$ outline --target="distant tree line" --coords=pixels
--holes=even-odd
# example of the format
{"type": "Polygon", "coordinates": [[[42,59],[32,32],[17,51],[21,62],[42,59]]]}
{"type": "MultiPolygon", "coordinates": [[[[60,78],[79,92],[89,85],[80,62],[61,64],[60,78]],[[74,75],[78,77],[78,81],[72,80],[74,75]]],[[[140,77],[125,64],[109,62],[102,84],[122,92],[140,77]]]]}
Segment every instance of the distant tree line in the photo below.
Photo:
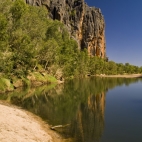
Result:
{"type": "Polygon", "coordinates": [[[120,74],[129,73],[127,74],[136,73],[142,73],[142,67],[133,66],[128,63],[124,64],[118,64],[112,61],[106,61],[97,57],[90,57],[85,49],[84,51],[78,51],[78,46],[75,40],[72,39],[67,31],[66,27],[58,21],[54,21],[48,18],[47,17],[48,13],[45,7],[36,7],[30,6],[25,4],[23,0],[15,0],[14,2],[10,0],[0,1],[0,70],[1,74],[9,77],[11,76],[15,76],[19,77],[27,75],[29,71],[38,71],[40,72],[45,71],[55,76],[59,70],[64,78],[76,76],[82,76],[88,74],[92,75],[97,74],[120,74]]]}

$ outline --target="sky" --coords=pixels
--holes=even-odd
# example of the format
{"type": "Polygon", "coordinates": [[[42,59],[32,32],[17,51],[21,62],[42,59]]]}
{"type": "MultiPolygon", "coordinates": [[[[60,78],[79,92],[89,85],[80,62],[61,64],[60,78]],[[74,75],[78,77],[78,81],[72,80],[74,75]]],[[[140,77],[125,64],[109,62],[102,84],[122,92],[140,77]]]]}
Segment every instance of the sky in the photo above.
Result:
{"type": "Polygon", "coordinates": [[[105,27],[106,45],[106,50],[107,56],[110,58],[108,59],[114,61],[117,63],[129,63],[133,65],[140,66],[142,66],[142,0],[85,0],[85,1],[88,5],[92,7],[92,6],[100,8],[104,16],[106,28],[105,27]]]}

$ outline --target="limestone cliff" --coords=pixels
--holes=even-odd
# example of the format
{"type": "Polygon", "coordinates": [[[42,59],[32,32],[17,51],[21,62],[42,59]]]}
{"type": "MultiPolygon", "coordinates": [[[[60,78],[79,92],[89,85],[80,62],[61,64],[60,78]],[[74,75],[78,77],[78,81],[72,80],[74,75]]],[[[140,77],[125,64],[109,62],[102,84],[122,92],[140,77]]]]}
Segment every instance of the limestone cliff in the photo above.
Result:
{"type": "Polygon", "coordinates": [[[34,6],[40,6],[45,5],[49,12],[49,17],[53,19],[54,20],[58,20],[62,22],[66,25],[68,30],[71,35],[78,43],[79,47],[81,50],[85,48],[87,48],[89,54],[93,56],[98,56],[105,59],[106,55],[105,35],[105,25],[104,18],[102,14],[100,8],[90,7],[83,1],[85,0],[25,0],[26,2],[27,3],[34,6]]]}

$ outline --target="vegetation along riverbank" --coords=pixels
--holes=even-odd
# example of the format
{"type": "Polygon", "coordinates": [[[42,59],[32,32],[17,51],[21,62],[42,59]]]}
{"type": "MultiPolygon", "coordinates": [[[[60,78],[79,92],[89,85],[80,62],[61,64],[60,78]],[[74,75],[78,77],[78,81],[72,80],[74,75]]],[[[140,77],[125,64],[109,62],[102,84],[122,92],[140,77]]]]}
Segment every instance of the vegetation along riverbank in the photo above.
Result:
{"type": "Polygon", "coordinates": [[[0,66],[0,92],[11,91],[15,88],[20,87],[24,85],[28,86],[32,85],[36,86],[50,82],[57,82],[51,76],[59,80],[63,81],[64,79],[82,76],[89,74],[90,75],[101,74],[112,75],[121,74],[128,73],[126,74],[142,73],[142,67],[135,66],[128,63],[124,64],[120,63],[116,63],[112,61],[108,61],[106,58],[102,58],[95,56],[89,56],[87,50],[78,50],[78,45],[76,41],[69,34],[66,27],[60,21],[54,20],[47,18],[48,13],[46,8],[43,6],[39,7],[35,7],[28,5],[21,0],[16,0],[13,2],[10,0],[0,1],[0,66]]]}

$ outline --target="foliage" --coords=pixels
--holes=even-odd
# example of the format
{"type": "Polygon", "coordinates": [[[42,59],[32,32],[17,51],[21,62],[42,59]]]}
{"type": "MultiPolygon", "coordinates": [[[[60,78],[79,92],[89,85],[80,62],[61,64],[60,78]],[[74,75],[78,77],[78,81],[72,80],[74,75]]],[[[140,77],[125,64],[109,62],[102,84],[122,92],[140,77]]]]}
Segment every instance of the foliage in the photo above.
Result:
{"type": "Polygon", "coordinates": [[[60,69],[62,72],[64,78],[69,78],[75,76],[83,76],[87,74],[91,75],[100,74],[111,74],[138,73],[142,73],[142,67],[133,66],[128,63],[124,64],[118,64],[112,61],[106,61],[97,57],[90,57],[85,49],[84,51],[78,51],[78,46],[75,40],[72,39],[67,31],[66,27],[60,22],[55,20],[55,21],[47,18],[48,13],[45,7],[36,7],[30,6],[25,4],[23,0],[13,0],[15,1],[8,0],[0,1],[0,72],[7,75],[8,77],[13,76],[22,77],[26,77],[29,71],[40,72],[45,71],[54,76],[57,74],[57,70],[60,69]]]}
{"type": "Polygon", "coordinates": [[[12,91],[14,88],[9,79],[3,78],[1,76],[0,81],[0,92],[5,92],[5,90],[12,91]]]}

